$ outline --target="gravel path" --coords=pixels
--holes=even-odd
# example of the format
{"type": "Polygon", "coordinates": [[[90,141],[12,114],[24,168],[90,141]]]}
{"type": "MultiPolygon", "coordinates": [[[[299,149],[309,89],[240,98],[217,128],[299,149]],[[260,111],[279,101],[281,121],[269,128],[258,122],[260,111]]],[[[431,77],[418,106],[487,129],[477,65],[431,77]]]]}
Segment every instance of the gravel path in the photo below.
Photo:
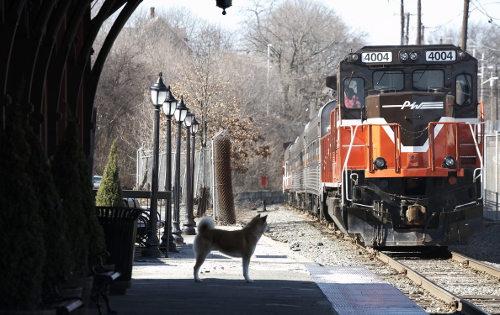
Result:
{"type": "MultiPolygon", "coordinates": [[[[363,265],[383,279],[400,290],[429,313],[450,313],[454,311],[449,306],[436,299],[404,276],[376,259],[372,255],[339,236],[332,230],[321,224],[315,219],[297,210],[283,206],[269,206],[266,213],[268,216],[269,230],[266,235],[277,241],[289,244],[290,249],[322,265],[339,266],[350,266],[363,265]]],[[[242,222],[247,222],[259,212],[252,210],[241,208],[236,216],[242,222]]]]}

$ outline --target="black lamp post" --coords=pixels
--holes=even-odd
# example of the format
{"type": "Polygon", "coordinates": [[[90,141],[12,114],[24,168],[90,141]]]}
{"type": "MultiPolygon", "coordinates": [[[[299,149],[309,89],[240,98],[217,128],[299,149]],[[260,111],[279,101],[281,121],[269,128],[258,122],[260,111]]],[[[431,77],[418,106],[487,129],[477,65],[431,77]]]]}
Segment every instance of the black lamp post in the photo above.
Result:
{"type": "Polygon", "coordinates": [[[166,225],[161,239],[162,241],[160,247],[167,249],[164,256],[168,257],[168,251],[177,251],[172,235],[172,209],[171,205],[172,201],[172,168],[171,145],[171,121],[176,109],[178,101],[174,96],[170,86],[167,87],[169,93],[163,105],[163,111],[167,119],[166,128],[166,141],[165,186],[165,191],[168,192],[165,209],[166,217],[166,225]]]}
{"type": "Polygon", "coordinates": [[[160,109],[168,94],[167,88],[163,82],[162,77],[162,73],[160,73],[157,82],[150,87],[151,99],[155,109],[154,128],[153,168],[152,173],[150,216],[147,239],[146,242],[146,247],[142,254],[146,257],[160,257],[161,253],[159,250],[159,240],[157,234],[157,210],[158,188],[159,137],[159,131],[160,109]]]}
{"type": "Polygon", "coordinates": [[[176,109],[174,113],[174,117],[177,123],[178,127],[177,139],[176,154],[175,167],[174,190],[174,206],[173,225],[173,229],[172,233],[176,243],[182,243],[183,241],[179,224],[180,220],[180,157],[182,129],[182,124],[186,117],[188,112],[188,108],[184,104],[183,98],[181,95],[181,101],[177,105],[176,109]]]}
{"type": "Polygon", "coordinates": [[[193,204],[191,188],[192,188],[192,181],[191,174],[192,176],[191,165],[191,152],[190,141],[191,127],[195,116],[191,113],[189,113],[184,121],[184,124],[186,128],[186,192],[185,196],[186,204],[186,222],[184,225],[184,233],[188,235],[196,235],[194,218],[192,214],[193,204]]]}
{"type": "Polygon", "coordinates": [[[191,191],[190,189],[191,195],[191,208],[189,209],[188,210],[194,223],[194,212],[193,205],[194,197],[195,189],[194,191],[195,171],[195,147],[196,133],[198,132],[199,128],[199,124],[195,117],[193,120],[191,127],[191,138],[192,136],[191,144],[192,148],[191,149],[191,191]]]}

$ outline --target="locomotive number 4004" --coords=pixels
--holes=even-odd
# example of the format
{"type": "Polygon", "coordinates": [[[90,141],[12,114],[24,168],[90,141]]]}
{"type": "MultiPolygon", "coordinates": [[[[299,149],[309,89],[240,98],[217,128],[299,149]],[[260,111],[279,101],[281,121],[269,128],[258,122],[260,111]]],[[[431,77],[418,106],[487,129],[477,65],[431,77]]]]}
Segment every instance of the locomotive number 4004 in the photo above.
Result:
{"type": "Polygon", "coordinates": [[[447,50],[445,51],[426,51],[426,61],[455,61],[456,59],[456,52],[452,50],[447,50]]]}
{"type": "Polygon", "coordinates": [[[390,52],[370,52],[366,53],[362,53],[361,60],[365,63],[379,63],[392,62],[392,53],[390,52]]]}

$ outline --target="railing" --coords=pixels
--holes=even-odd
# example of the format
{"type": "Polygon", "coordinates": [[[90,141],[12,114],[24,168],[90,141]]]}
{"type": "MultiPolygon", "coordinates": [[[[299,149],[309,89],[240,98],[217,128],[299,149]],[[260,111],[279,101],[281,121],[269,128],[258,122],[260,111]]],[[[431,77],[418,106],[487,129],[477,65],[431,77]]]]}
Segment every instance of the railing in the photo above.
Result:
{"type": "MultiPolygon", "coordinates": [[[[138,208],[143,210],[148,215],[145,217],[149,217],[149,212],[151,201],[151,191],[124,190],[122,192],[122,196],[124,199],[124,207],[138,208]]],[[[162,224],[165,220],[166,215],[165,210],[166,201],[169,194],[173,193],[169,191],[158,191],[157,195],[158,197],[158,222],[160,226],[164,226],[162,224]]],[[[138,223],[138,229],[145,229],[148,227],[145,226],[146,222],[140,217],[138,223]]],[[[161,238],[162,231],[158,228],[158,237],[161,238]]]]}

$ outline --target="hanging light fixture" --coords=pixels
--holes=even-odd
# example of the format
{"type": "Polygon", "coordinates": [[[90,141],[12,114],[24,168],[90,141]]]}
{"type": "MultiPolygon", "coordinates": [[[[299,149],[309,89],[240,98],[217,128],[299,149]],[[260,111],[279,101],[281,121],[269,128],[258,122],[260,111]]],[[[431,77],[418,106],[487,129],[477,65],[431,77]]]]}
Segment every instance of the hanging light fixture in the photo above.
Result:
{"type": "Polygon", "coordinates": [[[232,0],[216,0],[216,4],[218,8],[219,7],[223,9],[222,14],[225,15],[226,13],[225,9],[230,7],[231,5],[232,7],[232,0]]]}

